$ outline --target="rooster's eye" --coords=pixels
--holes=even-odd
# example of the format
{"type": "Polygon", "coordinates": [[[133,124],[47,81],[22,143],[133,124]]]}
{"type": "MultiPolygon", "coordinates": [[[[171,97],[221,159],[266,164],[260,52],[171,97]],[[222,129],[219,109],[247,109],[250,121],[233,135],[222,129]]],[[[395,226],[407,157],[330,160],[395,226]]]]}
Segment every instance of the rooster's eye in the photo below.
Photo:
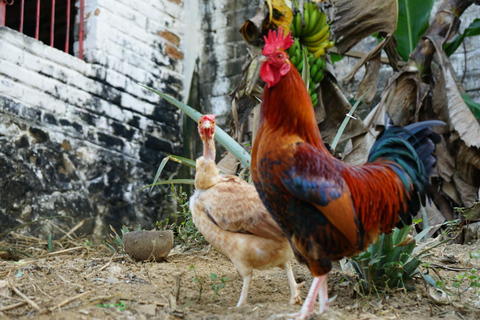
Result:
{"type": "Polygon", "coordinates": [[[277,56],[277,58],[282,59],[283,58],[283,54],[281,53],[280,52],[277,56]]]}

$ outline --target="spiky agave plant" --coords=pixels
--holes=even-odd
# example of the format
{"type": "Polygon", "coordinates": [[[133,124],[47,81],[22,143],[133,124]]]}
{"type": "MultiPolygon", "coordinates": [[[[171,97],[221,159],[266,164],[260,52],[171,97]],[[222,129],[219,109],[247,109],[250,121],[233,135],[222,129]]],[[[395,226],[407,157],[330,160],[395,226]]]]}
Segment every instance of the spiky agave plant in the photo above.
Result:
{"type": "MultiPolygon", "coordinates": [[[[401,229],[395,228],[393,232],[389,234],[382,234],[375,243],[369,246],[368,249],[350,260],[359,278],[364,289],[369,290],[376,287],[402,287],[407,288],[406,283],[413,278],[416,274],[420,274],[418,268],[421,263],[421,258],[431,250],[437,246],[445,242],[433,239],[417,244],[429,232],[431,228],[427,228],[414,237],[408,236],[412,226],[406,226],[401,229]]],[[[435,282],[425,279],[430,283],[435,282]]]]}

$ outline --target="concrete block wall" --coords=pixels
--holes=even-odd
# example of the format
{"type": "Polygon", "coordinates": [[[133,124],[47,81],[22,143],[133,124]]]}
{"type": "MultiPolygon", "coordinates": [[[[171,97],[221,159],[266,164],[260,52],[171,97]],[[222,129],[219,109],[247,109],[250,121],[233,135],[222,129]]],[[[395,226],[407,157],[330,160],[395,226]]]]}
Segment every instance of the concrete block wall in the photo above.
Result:
{"type": "Polygon", "coordinates": [[[245,21],[254,15],[260,2],[241,0],[224,1],[220,0],[202,1],[200,7],[203,21],[201,25],[204,41],[200,58],[200,104],[204,112],[219,114],[219,124],[225,124],[226,118],[231,111],[231,105],[227,95],[239,84],[241,78],[242,66],[246,60],[246,47],[239,30],[245,21]]]}
{"type": "MultiPolygon", "coordinates": [[[[0,169],[2,176],[0,185],[0,221],[3,229],[44,216],[63,215],[74,217],[73,221],[63,220],[70,225],[85,219],[84,232],[104,236],[109,223],[118,229],[123,224],[153,229],[155,222],[171,214],[175,207],[166,188],[158,189],[149,196],[138,190],[152,181],[158,165],[165,154],[178,153],[181,148],[180,111],[136,84],[141,83],[164,91],[179,99],[183,99],[183,57],[180,40],[183,34],[183,4],[176,0],[155,0],[134,2],[123,0],[86,0],[84,61],[55,49],[6,27],[0,27],[0,169]]],[[[31,226],[32,234],[48,234],[45,225],[31,226]]],[[[172,176],[176,171],[175,165],[167,165],[165,176],[172,176]]]]}

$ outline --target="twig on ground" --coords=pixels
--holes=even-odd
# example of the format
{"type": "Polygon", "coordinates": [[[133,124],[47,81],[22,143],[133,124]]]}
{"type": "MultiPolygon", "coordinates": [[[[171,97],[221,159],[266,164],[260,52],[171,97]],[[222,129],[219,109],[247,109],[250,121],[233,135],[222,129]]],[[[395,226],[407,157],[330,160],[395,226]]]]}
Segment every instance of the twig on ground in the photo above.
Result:
{"type": "Polygon", "coordinates": [[[85,275],[85,279],[86,279],[93,275],[94,273],[99,272],[103,270],[108,267],[111,263],[113,259],[113,257],[112,258],[109,262],[97,270],[92,271],[91,273],[86,276],[85,275]]]}
{"type": "Polygon", "coordinates": [[[47,256],[51,256],[56,255],[73,251],[81,249],[85,249],[85,247],[83,246],[79,246],[77,247],[71,248],[58,251],[54,252],[50,252],[43,256],[41,257],[47,256]]]}
{"type": "Polygon", "coordinates": [[[135,302],[141,304],[154,304],[158,306],[168,306],[169,304],[170,303],[165,303],[156,301],[144,300],[136,300],[132,298],[128,297],[123,297],[118,300],[123,300],[135,302]]]}
{"type": "Polygon", "coordinates": [[[55,224],[50,221],[47,221],[48,225],[49,224],[58,230],[66,236],[71,239],[74,240],[68,233],[68,232],[64,230],[55,224]]]}
{"type": "Polygon", "coordinates": [[[84,292],[73,297],[67,299],[62,302],[56,306],[49,309],[52,311],[56,309],[58,309],[68,304],[73,301],[78,299],[84,296],[94,292],[95,291],[86,291],[88,292],[84,292]]]}
{"type": "Polygon", "coordinates": [[[22,301],[17,303],[16,303],[12,305],[7,306],[0,308],[0,312],[12,310],[18,307],[20,307],[28,303],[26,301],[22,301]]]}
{"type": "Polygon", "coordinates": [[[43,269],[43,268],[40,267],[37,262],[34,262],[34,263],[40,270],[50,282],[54,285],[56,285],[56,284],[47,274],[43,269]]]}
{"type": "Polygon", "coordinates": [[[86,220],[82,220],[63,236],[58,240],[62,240],[66,237],[72,238],[70,236],[70,235],[80,228],[81,227],[82,227],[85,221],[86,220]]]}
{"type": "Polygon", "coordinates": [[[174,295],[177,301],[179,300],[180,291],[180,287],[181,281],[180,283],[180,278],[179,276],[175,276],[175,286],[173,292],[174,295]]]}
{"type": "Polygon", "coordinates": [[[25,295],[18,290],[10,280],[8,280],[9,285],[12,290],[19,296],[23,299],[31,306],[38,311],[40,310],[40,307],[33,301],[25,295]]]}

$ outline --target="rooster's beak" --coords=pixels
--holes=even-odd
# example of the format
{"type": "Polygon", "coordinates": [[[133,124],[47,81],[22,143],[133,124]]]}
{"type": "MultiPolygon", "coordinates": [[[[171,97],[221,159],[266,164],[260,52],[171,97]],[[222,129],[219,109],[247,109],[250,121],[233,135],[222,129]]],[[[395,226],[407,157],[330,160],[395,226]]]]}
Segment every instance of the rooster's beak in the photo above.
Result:
{"type": "Polygon", "coordinates": [[[261,55],[260,55],[258,59],[259,62],[261,63],[265,62],[269,60],[267,56],[261,55]]]}

